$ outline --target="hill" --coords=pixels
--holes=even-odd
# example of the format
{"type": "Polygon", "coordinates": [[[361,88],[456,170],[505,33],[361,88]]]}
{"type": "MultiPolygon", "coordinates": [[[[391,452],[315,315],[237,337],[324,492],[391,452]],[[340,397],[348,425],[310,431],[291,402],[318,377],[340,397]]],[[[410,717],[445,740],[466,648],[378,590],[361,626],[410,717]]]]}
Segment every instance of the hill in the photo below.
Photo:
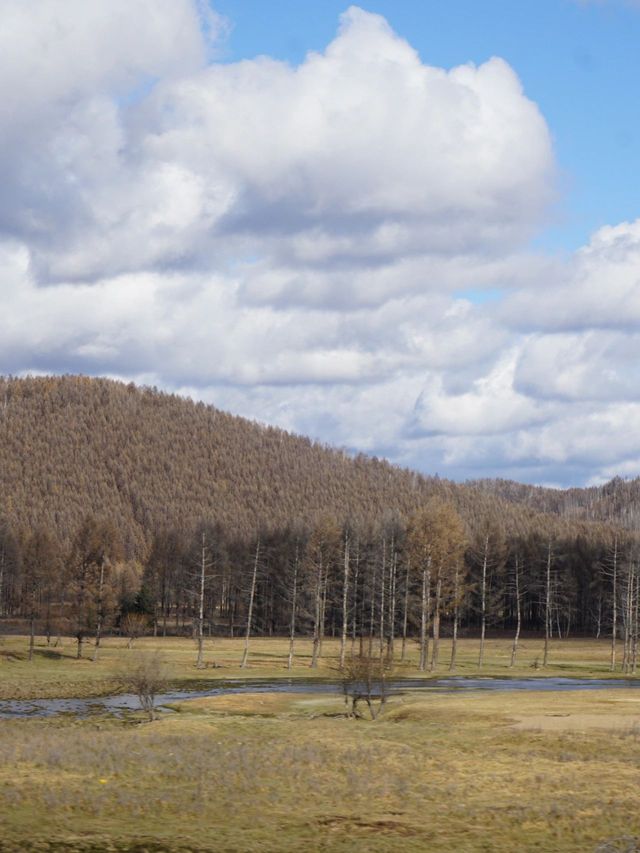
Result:
{"type": "Polygon", "coordinates": [[[573,630],[600,632],[609,623],[615,633],[619,613],[625,613],[625,648],[628,653],[640,623],[635,541],[612,523],[633,521],[637,488],[620,482],[599,489],[558,492],[498,480],[462,484],[420,475],[375,458],[343,452],[173,395],[108,380],[71,376],[52,378],[0,379],[0,617],[40,618],[76,636],[80,646],[88,632],[95,632],[97,647],[102,623],[119,624],[133,611],[153,620],[154,630],[189,631],[199,594],[201,632],[205,611],[211,628],[233,632],[244,618],[262,633],[287,633],[292,599],[298,603],[298,631],[314,635],[314,655],[326,631],[335,634],[338,624],[371,637],[375,621],[380,638],[429,624],[436,658],[441,617],[449,630],[481,630],[490,624],[545,631],[546,638],[573,630]],[[355,562],[351,586],[346,573],[349,559],[355,562]]]}
{"type": "Polygon", "coordinates": [[[19,379],[0,377],[0,516],[14,529],[28,530],[40,526],[50,529],[67,546],[87,513],[110,521],[120,529],[128,555],[142,557],[149,547],[153,531],[168,526],[190,529],[203,520],[221,525],[233,535],[250,536],[261,526],[282,526],[298,521],[311,523],[329,514],[338,519],[379,519],[391,514],[407,515],[435,494],[454,503],[469,523],[482,516],[497,516],[515,530],[545,523],[540,511],[558,514],[558,507],[527,501],[499,486],[480,484],[465,486],[436,478],[425,477],[375,458],[349,455],[305,438],[222,412],[214,407],[150,389],[97,378],[69,376],[19,379]]]}
{"type": "Polygon", "coordinates": [[[453,484],[425,478],[376,459],[349,456],[299,436],[236,417],[200,403],[149,389],[102,379],[68,376],[55,378],[0,379],[0,515],[14,528],[44,527],[56,531],[61,541],[67,544],[87,513],[112,521],[122,532],[129,551],[140,555],[149,543],[150,531],[169,524],[188,529],[203,519],[219,523],[235,534],[252,534],[260,525],[283,525],[295,520],[311,522],[321,515],[379,517],[386,511],[407,512],[434,493],[457,493],[453,484]]]}

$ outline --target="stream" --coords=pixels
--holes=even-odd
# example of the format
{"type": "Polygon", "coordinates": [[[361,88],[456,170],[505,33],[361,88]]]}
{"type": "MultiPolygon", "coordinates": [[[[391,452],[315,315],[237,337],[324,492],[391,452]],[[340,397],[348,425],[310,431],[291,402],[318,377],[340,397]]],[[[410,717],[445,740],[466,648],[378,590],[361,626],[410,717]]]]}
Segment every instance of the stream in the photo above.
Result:
{"type": "MultiPolygon", "coordinates": [[[[478,678],[450,677],[434,679],[401,679],[390,680],[387,685],[389,694],[411,691],[454,692],[472,690],[511,692],[524,690],[561,691],[640,688],[640,679],[589,679],[554,677],[508,678],[478,678]]],[[[105,712],[120,716],[127,712],[140,710],[140,703],[136,695],[124,693],[101,697],[80,698],[12,700],[0,700],[0,719],[46,717],[68,714],[84,717],[105,712]]],[[[190,689],[171,690],[156,697],[156,710],[168,712],[167,705],[180,701],[224,694],[259,693],[339,693],[343,690],[339,681],[332,682],[309,679],[244,679],[240,680],[219,680],[190,689]]]]}

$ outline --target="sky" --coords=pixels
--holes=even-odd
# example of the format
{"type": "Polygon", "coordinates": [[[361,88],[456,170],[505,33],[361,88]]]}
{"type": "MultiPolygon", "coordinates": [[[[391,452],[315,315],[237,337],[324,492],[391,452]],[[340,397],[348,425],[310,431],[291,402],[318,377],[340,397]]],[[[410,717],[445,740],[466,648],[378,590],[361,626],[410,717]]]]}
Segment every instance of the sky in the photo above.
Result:
{"type": "Polygon", "coordinates": [[[414,469],[459,480],[496,476],[561,487],[640,475],[640,53],[640,1],[622,0],[374,0],[361,6],[319,0],[0,0],[0,373],[15,375],[81,373],[152,385],[355,452],[373,453],[414,469]]]}

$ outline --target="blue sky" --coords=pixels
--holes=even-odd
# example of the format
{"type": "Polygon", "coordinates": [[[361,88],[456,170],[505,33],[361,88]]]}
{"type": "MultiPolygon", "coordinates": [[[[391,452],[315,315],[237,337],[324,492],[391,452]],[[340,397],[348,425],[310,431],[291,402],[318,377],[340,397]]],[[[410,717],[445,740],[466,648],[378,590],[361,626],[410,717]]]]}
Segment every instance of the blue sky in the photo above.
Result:
{"type": "Polygon", "coordinates": [[[359,6],[329,0],[0,0],[0,373],[21,375],[75,372],[149,384],[348,449],[384,456],[399,464],[460,480],[493,476],[561,486],[600,483],[614,476],[640,476],[640,278],[640,0],[372,0],[359,6]]]}
{"type": "MultiPolygon", "coordinates": [[[[539,104],[552,132],[561,178],[561,193],[553,220],[536,239],[537,245],[559,250],[573,250],[587,241],[591,233],[604,224],[638,217],[640,190],[640,92],[633,89],[640,81],[640,6],[620,0],[581,2],[574,0],[371,0],[362,7],[385,16],[396,32],[407,39],[428,64],[449,68],[468,62],[481,63],[493,56],[504,57],[520,76],[527,95],[539,104]]],[[[322,51],[334,36],[338,17],[349,4],[338,0],[220,0],[214,5],[232,24],[223,57],[232,62],[265,54],[296,65],[302,61],[308,50],[322,51]]]]}

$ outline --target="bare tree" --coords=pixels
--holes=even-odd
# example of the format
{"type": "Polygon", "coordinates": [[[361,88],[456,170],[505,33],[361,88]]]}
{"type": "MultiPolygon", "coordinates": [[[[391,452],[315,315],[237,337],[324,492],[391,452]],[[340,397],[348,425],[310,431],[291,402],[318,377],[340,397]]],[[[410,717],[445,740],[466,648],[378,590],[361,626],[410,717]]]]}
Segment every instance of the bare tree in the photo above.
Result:
{"type": "Polygon", "coordinates": [[[551,629],[551,574],[553,557],[552,544],[550,537],[547,544],[547,554],[545,566],[545,602],[544,609],[545,633],[543,659],[542,667],[546,667],[548,662],[549,645],[551,629]]]}
{"type": "Polygon", "coordinates": [[[456,667],[458,631],[460,618],[460,610],[464,595],[464,586],[462,580],[463,562],[461,557],[455,560],[454,567],[453,599],[452,603],[453,607],[453,622],[452,637],[451,654],[449,670],[454,671],[456,667]]]}
{"type": "Polygon", "coordinates": [[[513,667],[515,665],[521,628],[522,616],[522,596],[523,592],[522,585],[520,559],[519,554],[516,550],[514,558],[513,592],[516,609],[516,628],[513,641],[509,667],[513,667]]]}
{"type": "Polygon", "coordinates": [[[342,688],[347,710],[347,716],[357,719],[364,719],[359,707],[361,702],[367,706],[370,719],[375,720],[384,712],[388,698],[387,679],[391,671],[389,662],[377,655],[361,654],[348,657],[340,670],[342,677],[342,688]]]}
{"type": "Polygon", "coordinates": [[[167,688],[168,679],[165,665],[159,653],[156,652],[150,655],[139,655],[135,661],[130,664],[122,678],[123,686],[138,697],[141,707],[148,715],[150,723],[156,719],[155,706],[156,696],[167,688]]]}
{"type": "Polygon", "coordinates": [[[618,610],[618,575],[619,553],[619,543],[618,536],[616,535],[609,555],[604,564],[604,573],[611,578],[611,607],[612,616],[611,639],[610,671],[614,671],[616,667],[616,649],[618,626],[617,622],[618,610]]]}
{"type": "Polygon", "coordinates": [[[344,535],[343,558],[343,586],[342,609],[342,627],[340,651],[340,667],[344,667],[348,626],[348,600],[349,584],[350,562],[350,541],[349,532],[347,528],[344,535]]]}
{"type": "Polygon", "coordinates": [[[504,566],[506,554],[506,546],[504,533],[491,516],[484,519],[477,531],[475,545],[471,549],[472,562],[475,566],[479,576],[476,584],[479,597],[480,629],[480,642],[478,658],[478,669],[482,668],[484,664],[486,633],[488,623],[495,610],[494,587],[493,580],[496,575],[500,575],[504,566]]]}
{"type": "Polygon", "coordinates": [[[403,614],[402,629],[401,662],[404,662],[406,654],[408,623],[409,597],[410,583],[411,559],[408,555],[406,559],[404,586],[403,614]]]}
{"type": "Polygon", "coordinates": [[[247,617],[247,621],[245,637],[245,645],[241,665],[241,669],[247,666],[249,651],[249,647],[254,606],[257,577],[260,555],[260,537],[258,537],[255,551],[250,592],[250,596],[247,617]]]}
{"type": "Polygon", "coordinates": [[[209,556],[206,538],[206,533],[202,530],[201,537],[199,571],[198,600],[198,613],[196,626],[197,654],[196,667],[200,669],[205,667],[204,658],[204,616],[205,590],[208,573],[212,566],[212,561],[209,556]]]}
{"type": "Polygon", "coordinates": [[[292,668],[294,656],[295,633],[297,605],[298,589],[299,557],[299,543],[296,542],[293,574],[291,607],[290,636],[288,660],[288,670],[292,668]]]}
{"type": "Polygon", "coordinates": [[[148,624],[148,618],[145,614],[136,612],[128,612],[122,619],[120,625],[122,632],[128,639],[127,648],[131,649],[136,639],[144,634],[148,624]]]}

